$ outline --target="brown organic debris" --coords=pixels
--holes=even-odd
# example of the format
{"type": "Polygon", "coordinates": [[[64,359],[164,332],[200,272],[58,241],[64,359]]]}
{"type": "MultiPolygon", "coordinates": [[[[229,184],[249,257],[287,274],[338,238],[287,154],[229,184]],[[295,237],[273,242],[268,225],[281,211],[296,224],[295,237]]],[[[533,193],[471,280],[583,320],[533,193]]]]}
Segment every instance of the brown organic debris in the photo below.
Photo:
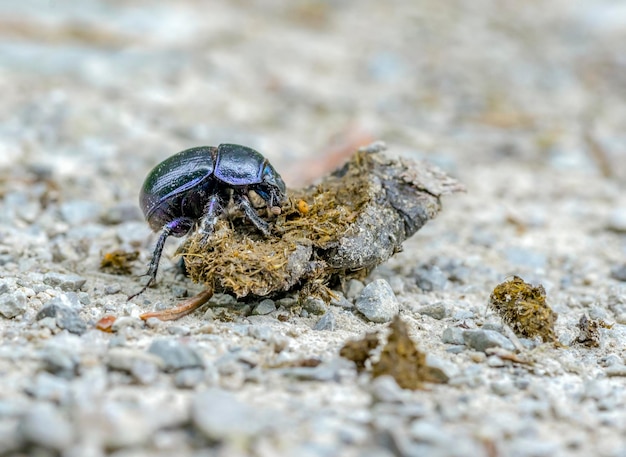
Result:
{"type": "Polygon", "coordinates": [[[488,356],[490,355],[494,355],[505,361],[510,361],[514,363],[525,365],[533,365],[534,361],[526,354],[517,354],[515,353],[500,347],[490,347],[485,350],[485,352],[488,356]]]}
{"type": "Polygon", "coordinates": [[[490,297],[489,307],[497,313],[507,325],[509,325],[517,336],[532,338],[539,337],[545,342],[557,342],[554,328],[555,322],[558,316],[549,306],[546,302],[546,292],[542,285],[535,287],[527,283],[521,277],[515,276],[513,278],[496,286],[490,297]]]}
{"type": "Polygon", "coordinates": [[[314,368],[318,366],[322,363],[321,359],[314,357],[308,357],[310,358],[305,358],[287,361],[283,362],[279,364],[272,365],[272,368],[314,368]]]}
{"type": "MultiPolygon", "coordinates": [[[[444,383],[448,381],[447,375],[438,368],[426,365],[426,354],[418,350],[409,335],[407,324],[397,315],[389,325],[390,333],[377,361],[372,362],[371,369],[373,377],[388,375],[392,376],[400,387],[413,390],[422,388],[425,382],[438,383],[444,383]]],[[[367,363],[373,355],[380,342],[377,333],[368,333],[361,340],[349,341],[344,345],[340,351],[341,356],[355,362],[359,371],[364,371],[367,363]]]]}
{"type": "Polygon", "coordinates": [[[175,307],[164,310],[144,313],[139,316],[143,321],[153,317],[157,318],[163,321],[176,320],[189,314],[196,310],[209,301],[213,294],[213,290],[207,289],[194,296],[180,303],[175,307]]]}
{"type": "Polygon", "coordinates": [[[96,322],[95,327],[99,330],[108,333],[112,333],[113,331],[113,325],[115,322],[117,318],[115,316],[109,315],[105,315],[100,319],[96,322]]]}
{"type": "Polygon", "coordinates": [[[407,324],[397,315],[390,324],[391,333],[386,344],[383,348],[378,361],[372,364],[372,376],[376,377],[384,375],[391,375],[402,388],[415,390],[423,387],[424,382],[439,383],[444,383],[448,381],[447,375],[440,369],[426,365],[426,354],[418,350],[409,335],[407,324]]]}
{"type": "Polygon", "coordinates": [[[116,275],[131,275],[131,262],[135,261],[139,256],[139,251],[130,251],[130,252],[118,249],[104,254],[101,260],[100,269],[105,272],[116,275]]]}
{"type": "Polygon", "coordinates": [[[364,276],[373,268],[401,250],[401,244],[441,210],[440,196],[464,189],[459,183],[432,166],[405,160],[390,159],[381,152],[385,149],[380,142],[354,153],[348,163],[311,187],[291,191],[280,215],[272,219],[272,234],[266,238],[242,219],[220,220],[208,240],[199,234],[192,234],[179,250],[192,280],[204,284],[211,290],[233,294],[240,298],[250,296],[263,297],[293,290],[327,299],[331,298],[326,285],[340,279],[364,276]]]}
{"type": "Polygon", "coordinates": [[[372,352],[379,344],[378,332],[368,332],[362,339],[356,340],[348,340],[340,350],[340,356],[352,361],[356,364],[357,370],[360,372],[365,370],[367,361],[370,357],[372,352]]]}
{"type": "Polygon", "coordinates": [[[599,347],[601,344],[601,339],[600,328],[610,328],[613,326],[601,320],[590,319],[586,314],[583,314],[578,322],[579,334],[576,341],[589,347],[599,347]]]}

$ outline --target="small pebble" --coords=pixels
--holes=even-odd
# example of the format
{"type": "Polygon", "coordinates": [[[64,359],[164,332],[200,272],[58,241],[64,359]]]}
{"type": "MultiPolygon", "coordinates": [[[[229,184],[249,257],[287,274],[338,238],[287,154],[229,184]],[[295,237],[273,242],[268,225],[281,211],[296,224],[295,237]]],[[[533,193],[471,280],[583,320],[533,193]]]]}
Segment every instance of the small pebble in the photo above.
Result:
{"type": "Polygon", "coordinates": [[[152,329],[157,329],[165,326],[165,322],[160,319],[155,317],[151,317],[146,320],[145,321],[146,326],[152,329]]]}
{"type": "Polygon", "coordinates": [[[55,239],[50,249],[51,254],[53,262],[58,263],[62,263],[69,260],[70,261],[75,262],[79,261],[79,257],[76,251],[68,240],[64,239],[55,239]]]}
{"type": "Polygon", "coordinates": [[[390,322],[399,311],[399,303],[391,287],[387,281],[383,279],[377,279],[365,287],[355,301],[355,306],[358,311],[366,317],[369,321],[379,323],[390,322]]]}
{"type": "Polygon", "coordinates": [[[276,306],[274,301],[270,299],[264,299],[253,308],[252,313],[254,315],[266,315],[276,311],[276,306]]]}
{"type": "Polygon", "coordinates": [[[43,279],[44,283],[52,287],[57,287],[65,291],[76,291],[80,290],[85,283],[86,279],[82,277],[77,275],[56,273],[57,272],[50,272],[45,274],[43,279]]]}
{"type": "Polygon", "coordinates": [[[72,333],[80,335],[84,333],[87,329],[87,325],[80,317],[76,310],[64,305],[60,304],[58,300],[54,299],[42,307],[42,309],[36,314],[36,320],[40,320],[49,317],[55,318],[56,324],[59,328],[64,329],[72,333]]]}
{"type": "Polygon", "coordinates": [[[70,386],[68,380],[43,371],[34,376],[34,379],[25,386],[24,390],[36,399],[44,401],[49,401],[60,404],[66,404],[70,398],[70,386]]]}
{"type": "Polygon", "coordinates": [[[465,345],[465,340],[463,335],[465,331],[464,329],[457,327],[448,327],[443,331],[442,338],[442,342],[448,344],[461,345],[465,345]]]}
{"type": "Polygon", "coordinates": [[[481,329],[484,330],[492,330],[502,334],[504,334],[504,329],[503,325],[499,322],[495,323],[496,322],[486,322],[482,325],[481,329]]]}
{"type": "Polygon", "coordinates": [[[140,209],[135,203],[123,202],[108,208],[100,214],[100,219],[104,224],[115,225],[125,222],[132,221],[141,221],[143,218],[140,209]]]}
{"type": "Polygon", "coordinates": [[[174,377],[174,385],[179,388],[193,388],[200,384],[204,379],[204,370],[197,368],[190,368],[188,369],[184,369],[177,371],[174,377]]]}
{"type": "Polygon", "coordinates": [[[111,369],[126,372],[130,374],[139,382],[145,385],[150,384],[156,380],[159,371],[164,365],[162,359],[156,355],[144,352],[139,350],[127,348],[117,347],[109,350],[107,354],[106,361],[107,366],[111,369]]]}
{"type": "Polygon", "coordinates": [[[19,453],[20,448],[23,448],[25,444],[19,431],[19,421],[15,419],[0,419],[0,455],[7,456],[14,456],[25,455],[19,453]]]}
{"type": "Polygon", "coordinates": [[[74,378],[76,374],[79,361],[77,354],[71,348],[53,346],[49,346],[43,350],[42,356],[42,360],[44,364],[44,369],[53,374],[68,379],[74,378]]]}
{"type": "Polygon", "coordinates": [[[402,276],[395,275],[388,278],[386,278],[390,284],[391,288],[396,295],[404,295],[406,288],[406,280],[402,276]]]}
{"type": "Polygon", "coordinates": [[[110,348],[121,347],[125,347],[127,343],[126,335],[122,333],[119,333],[110,338],[108,346],[110,348]]]}
{"type": "Polygon", "coordinates": [[[608,367],[604,370],[605,374],[610,377],[626,377],[626,365],[622,364],[615,364],[608,367]]]}
{"type": "Polygon", "coordinates": [[[286,309],[292,308],[298,304],[298,300],[296,298],[292,297],[285,297],[280,299],[276,300],[276,303],[277,307],[283,307],[286,309]]]}
{"type": "Polygon", "coordinates": [[[110,329],[114,332],[118,332],[126,328],[144,328],[144,321],[139,318],[130,316],[123,316],[116,319],[112,325],[110,329]]]}
{"type": "Polygon", "coordinates": [[[331,310],[328,310],[316,323],[313,328],[315,330],[321,331],[325,330],[330,331],[334,331],[336,326],[336,320],[334,314],[331,310]]]}
{"type": "Polygon", "coordinates": [[[185,298],[189,296],[189,292],[187,288],[182,286],[175,285],[170,288],[173,297],[178,298],[185,298]]]}
{"type": "Polygon", "coordinates": [[[121,286],[118,284],[109,284],[111,285],[106,285],[104,288],[104,293],[107,295],[111,295],[119,293],[121,290],[121,286]]]}
{"type": "Polygon", "coordinates": [[[592,399],[597,401],[607,397],[611,395],[613,389],[611,383],[606,379],[599,378],[587,380],[584,386],[583,398],[592,399]]]}
{"type": "Polygon", "coordinates": [[[450,258],[441,263],[440,264],[441,269],[445,272],[449,280],[453,282],[464,284],[468,283],[470,281],[470,277],[472,270],[465,265],[461,259],[454,258],[450,258]]]}
{"type": "Polygon", "coordinates": [[[388,375],[382,375],[384,376],[379,376],[373,379],[370,384],[370,390],[375,401],[389,403],[405,403],[409,397],[408,392],[400,387],[392,376],[388,375]]]}
{"type": "Polygon", "coordinates": [[[626,325],[626,313],[621,313],[615,316],[615,322],[622,325],[626,325]]]}
{"type": "Polygon", "coordinates": [[[448,283],[447,275],[437,266],[422,266],[415,269],[414,272],[417,286],[425,292],[438,291],[444,290],[448,283]]]}
{"type": "MultiPolygon", "coordinates": [[[[168,409],[176,405],[163,404],[160,411],[143,410],[142,414],[138,412],[137,404],[133,405],[124,401],[108,401],[106,407],[106,414],[98,418],[99,437],[104,448],[109,449],[136,448],[145,444],[147,440],[155,435],[155,425],[160,420],[168,420],[171,414],[175,419],[175,415],[168,409]]],[[[133,402],[140,403],[137,399],[133,402]]]]}
{"type": "Polygon", "coordinates": [[[339,359],[313,367],[299,367],[285,368],[279,371],[285,376],[294,379],[305,381],[322,381],[320,382],[336,381],[340,379],[340,371],[349,364],[352,369],[352,363],[344,359],[339,359]]]}
{"type": "Polygon", "coordinates": [[[270,326],[266,325],[252,325],[247,329],[247,333],[252,337],[262,341],[268,341],[273,338],[275,332],[270,326]]]}
{"type": "Polygon", "coordinates": [[[443,379],[445,378],[450,379],[459,375],[460,371],[459,366],[451,361],[437,356],[430,353],[426,355],[426,365],[431,368],[435,368],[441,371],[445,376],[438,376],[443,379]]]}
{"type": "Polygon", "coordinates": [[[67,292],[54,297],[45,303],[47,305],[51,304],[58,305],[69,308],[77,312],[81,310],[83,306],[79,299],[78,295],[74,292],[67,292]]]}
{"type": "Polygon", "coordinates": [[[475,351],[471,351],[467,353],[470,359],[470,360],[476,363],[483,363],[487,358],[486,354],[483,352],[475,351]]]}
{"type": "Polygon", "coordinates": [[[303,305],[303,309],[311,314],[318,315],[323,315],[327,310],[327,306],[323,299],[312,297],[307,297],[304,301],[303,305]]]}
{"type": "Polygon", "coordinates": [[[606,367],[610,367],[610,366],[623,364],[623,359],[618,355],[614,353],[610,353],[612,354],[607,354],[607,355],[600,358],[600,362],[602,366],[606,367]]]}
{"type": "Polygon", "coordinates": [[[72,227],[68,230],[66,234],[69,239],[74,239],[95,240],[101,238],[105,229],[103,226],[95,224],[86,224],[72,227]]]}
{"type": "Polygon", "coordinates": [[[612,319],[611,318],[608,312],[605,308],[598,306],[591,306],[588,311],[590,319],[600,321],[608,322],[612,319]]]}
{"type": "Polygon", "coordinates": [[[186,368],[199,368],[203,367],[203,362],[200,356],[194,349],[187,345],[183,344],[179,341],[174,339],[157,339],[149,347],[148,352],[161,358],[163,362],[163,370],[167,372],[172,372],[186,368]]]}
{"type": "Polygon", "coordinates": [[[446,352],[453,354],[458,354],[465,351],[466,350],[466,346],[464,345],[452,345],[445,348],[446,352]]]}
{"type": "Polygon", "coordinates": [[[336,291],[332,292],[334,293],[335,297],[331,298],[330,303],[330,305],[340,307],[345,309],[349,309],[353,308],[353,304],[352,301],[347,299],[342,293],[336,291]]]}
{"type": "Polygon", "coordinates": [[[167,327],[167,332],[172,335],[177,336],[186,336],[190,334],[191,332],[190,328],[185,326],[172,325],[172,326],[167,327]]]}
{"type": "Polygon", "coordinates": [[[499,396],[507,396],[516,393],[517,389],[514,383],[507,379],[499,380],[491,383],[490,387],[491,387],[492,392],[499,396]]]}
{"type": "Polygon", "coordinates": [[[626,282],[626,264],[624,264],[613,267],[610,272],[610,276],[614,279],[619,281],[626,282]]]}
{"type": "Polygon", "coordinates": [[[26,297],[23,293],[18,291],[13,293],[3,293],[0,297],[0,315],[8,319],[13,318],[22,314],[26,311],[27,307],[27,301],[26,297]]]}
{"type": "Polygon", "coordinates": [[[430,443],[434,444],[439,443],[449,443],[450,437],[441,425],[436,423],[420,419],[413,422],[410,427],[409,432],[410,436],[416,441],[430,443]]]}
{"type": "Polygon", "coordinates": [[[96,221],[100,213],[102,207],[97,202],[90,200],[73,200],[61,203],[59,210],[62,218],[68,223],[74,226],[96,221]]]}
{"type": "Polygon", "coordinates": [[[491,347],[500,347],[511,351],[515,351],[515,348],[511,341],[500,333],[493,330],[466,330],[463,334],[465,344],[469,347],[482,352],[491,347]]]}
{"type": "Polygon", "coordinates": [[[626,207],[620,207],[613,209],[609,215],[606,226],[608,230],[618,233],[626,233],[626,207]]]}
{"type": "Polygon", "coordinates": [[[345,290],[345,297],[348,299],[353,300],[361,293],[365,286],[363,282],[355,279],[350,279],[346,285],[345,290]]]}
{"type": "Polygon", "coordinates": [[[211,307],[229,307],[235,305],[237,302],[236,298],[230,295],[221,293],[216,293],[209,299],[208,304],[211,307]]]}
{"type": "Polygon", "coordinates": [[[523,267],[537,270],[545,268],[547,263],[547,258],[545,254],[533,250],[515,246],[511,246],[503,251],[509,263],[517,267],[523,267]]]}
{"type": "Polygon", "coordinates": [[[81,295],[86,294],[83,292],[78,293],[69,291],[59,296],[63,301],[63,303],[67,305],[76,310],[82,309],[84,304],[81,299],[81,295]]]}
{"type": "Polygon", "coordinates": [[[91,300],[89,294],[86,292],[78,292],[77,295],[79,301],[82,305],[86,306],[91,304],[91,300]]]}
{"type": "Polygon", "coordinates": [[[572,333],[563,333],[558,336],[558,339],[559,343],[566,347],[572,346],[577,339],[577,336],[572,333]]]}
{"type": "Polygon", "coordinates": [[[455,321],[463,321],[470,320],[474,318],[474,314],[475,313],[470,310],[462,309],[456,311],[452,317],[455,321]]]}
{"type": "Polygon", "coordinates": [[[447,309],[446,305],[442,302],[435,303],[423,306],[417,309],[417,313],[428,316],[434,318],[432,319],[440,320],[446,317],[447,313],[447,309]]]}
{"type": "Polygon", "coordinates": [[[496,355],[492,355],[487,358],[487,365],[493,368],[498,368],[502,367],[506,365],[504,361],[500,357],[496,355]]]}
{"type": "Polygon", "coordinates": [[[149,227],[142,221],[128,221],[119,224],[116,228],[116,234],[122,245],[134,246],[138,246],[145,242],[146,238],[150,232],[149,227]]]}
{"type": "Polygon", "coordinates": [[[240,442],[257,434],[271,422],[262,419],[260,411],[237,399],[234,394],[217,388],[210,388],[195,395],[191,402],[191,410],[192,424],[209,440],[239,439],[240,442]]]}
{"type": "Polygon", "coordinates": [[[62,415],[58,409],[47,403],[37,403],[32,407],[23,418],[19,426],[19,430],[24,440],[29,443],[56,451],[61,451],[68,447],[73,441],[73,432],[72,427],[68,420],[62,415]]]}

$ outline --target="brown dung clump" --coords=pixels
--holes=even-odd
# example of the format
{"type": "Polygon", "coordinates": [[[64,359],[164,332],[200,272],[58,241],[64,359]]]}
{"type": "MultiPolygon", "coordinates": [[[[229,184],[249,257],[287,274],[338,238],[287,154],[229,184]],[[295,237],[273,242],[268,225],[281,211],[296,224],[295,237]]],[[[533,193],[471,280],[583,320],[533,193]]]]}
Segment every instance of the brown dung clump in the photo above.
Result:
{"type": "MultiPolygon", "coordinates": [[[[418,350],[415,344],[409,335],[407,324],[397,315],[389,325],[390,332],[377,361],[372,362],[371,369],[373,378],[385,375],[391,375],[400,387],[413,390],[421,388],[425,382],[438,383],[444,383],[448,381],[447,375],[438,368],[426,365],[426,354],[418,350]]],[[[359,371],[363,371],[366,365],[366,361],[372,357],[374,350],[379,344],[377,333],[367,333],[363,339],[354,341],[347,341],[340,351],[341,356],[355,362],[359,371]]]]}
{"type": "Polygon", "coordinates": [[[358,371],[360,372],[365,370],[367,361],[370,357],[372,352],[379,344],[378,332],[367,332],[363,338],[356,340],[348,340],[340,350],[340,356],[354,362],[358,371]]]}
{"type": "Polygon", "coordinates": [[[132,262],[138,259],[139,255],[139,251],[126,251],[118,249],[104,254],[101,260],[100,269],[105,272],[116,275],[131,275],[131,270],[132,262]]]}
{"type": "Polygon", "coordinates": [[[602,320],[591,319],[585,314],[583,314],[578,322],[579,334],[576,341],[583,344],[588,347],[601,347],[601,337],[600,328],[612,328],[612,325],[602,320]]]}
{"type": "Polygon", "coordinates": [[[380,355],[380,359],[372,365],[372,373],[373,377],[385,375],[391,375],[402,388],[415,390],[422,387],[424,382],[439,383],[444,383],[448,381],[447,375],[438,368],[426,365],[426,354],[418,350],[409,335],[407,325],[398,315],[390,324],[391,333],[380,355]]]}
{"type": "Polygon", "coordinates": [[[535,287],[525,282],[519,276],[515,277],[496,286],[490,297],[489,307],[497,313],[507,325],[509,325],[517,336],[532,338],[539,337],[545,342],[556,342],[556,337],[554,329],[555,322],[558,316],[549,306],[546,302],[546,292],[542,285],[535,287]]]}
{"type": "Polygon", "coordinates": [[[384,147],[378,142],[372,146],[359,150],[346,165],[321,180],[318,184],[302,189],[290,191],[280,215],[272,219],[270,236],[263,236],[241,216],[220,220],[208,240],[197,234],[191,235],[179,250],[192,280],[204,284],[210,291],[231,293],[239,298],[249,296],[264,297],[295,289],[306,295],[316,295],[328,300],[329,292],[326,285],[336,280],[365,276],[372,268],[386,260],[401,249],[402,242],[411,236],[441,209],[440,196],[464,189],[459,183],[434,167],[409,161],[391,159],[382,154],[384,147]]]}

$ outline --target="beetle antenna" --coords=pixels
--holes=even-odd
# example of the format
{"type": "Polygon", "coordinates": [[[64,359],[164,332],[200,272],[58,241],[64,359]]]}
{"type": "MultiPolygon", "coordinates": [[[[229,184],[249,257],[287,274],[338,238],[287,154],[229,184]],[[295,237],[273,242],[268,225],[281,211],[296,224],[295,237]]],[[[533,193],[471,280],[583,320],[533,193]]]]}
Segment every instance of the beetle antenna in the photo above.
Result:
{"type": "Polygon", "coordinates": [[[128,301],[143,293],[156,279],[160,258],[163,250],[166,239],[169,237],[172,231],[172,228],[166,225],[163,229],[156,244],[149,266],[147,273],[143,276],[149,276],[149,280],[140,291],[128,297],[127,300],[128,301]]]}

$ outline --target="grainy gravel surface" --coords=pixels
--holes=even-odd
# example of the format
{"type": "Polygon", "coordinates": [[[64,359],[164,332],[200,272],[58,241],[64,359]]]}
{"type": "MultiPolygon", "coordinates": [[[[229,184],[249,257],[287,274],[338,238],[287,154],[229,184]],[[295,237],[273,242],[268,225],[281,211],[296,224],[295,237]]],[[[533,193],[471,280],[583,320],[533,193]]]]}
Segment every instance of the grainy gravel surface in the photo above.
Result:
{"type": "Polygon", "coordinates": [[[626,456],[626,61],[626,7],[621,1],[393,1],[199,2],[0,0],[0,455],[84,457],[115,456],[521,456],[626,456]],[[157,162],[186,147],[234,141],[263,151],[291,187],[305,184],[341,163],[347,152],[374,139],[383,139],[393,153],[434,162],[466,185],[468,193],[446,196],[442,214],[405,243],[405,249],[362,281],[350,281],[330,306],[313,299],[298,307],[290,298],[239,304],[230,296],[214,296],[206,309],[174,322],[138,319],[142,312],[169,307],[202,289],[176,272],[173,239],[166,247],[157,286],[128,303],[125,296],[139,289],[155,238],[143,220],[135,201],[144,176],[157,162]],[[430,365],[443,369],[450,381],[417,391],[401,390],[392,378],[358,375],[352,363],[337,355],[345,341],[388,324],[369,322],[368,312],[384,321],[397,308],[430,365]],[[546,288],[548,302],[559,315],[555,330],[562,346],[515,338],[486,307],[493,287],[513,274],[546,288]],[[102,254],[118,249],[141,252],[129,276],[100,272],[102,254]],[[583,315],[612,325],[601,327],[599,348],[579,342],[578,322],[583,315]],[[95,323],[107,313],[118,316],[110,334],[95,329],[95,323]]]}

